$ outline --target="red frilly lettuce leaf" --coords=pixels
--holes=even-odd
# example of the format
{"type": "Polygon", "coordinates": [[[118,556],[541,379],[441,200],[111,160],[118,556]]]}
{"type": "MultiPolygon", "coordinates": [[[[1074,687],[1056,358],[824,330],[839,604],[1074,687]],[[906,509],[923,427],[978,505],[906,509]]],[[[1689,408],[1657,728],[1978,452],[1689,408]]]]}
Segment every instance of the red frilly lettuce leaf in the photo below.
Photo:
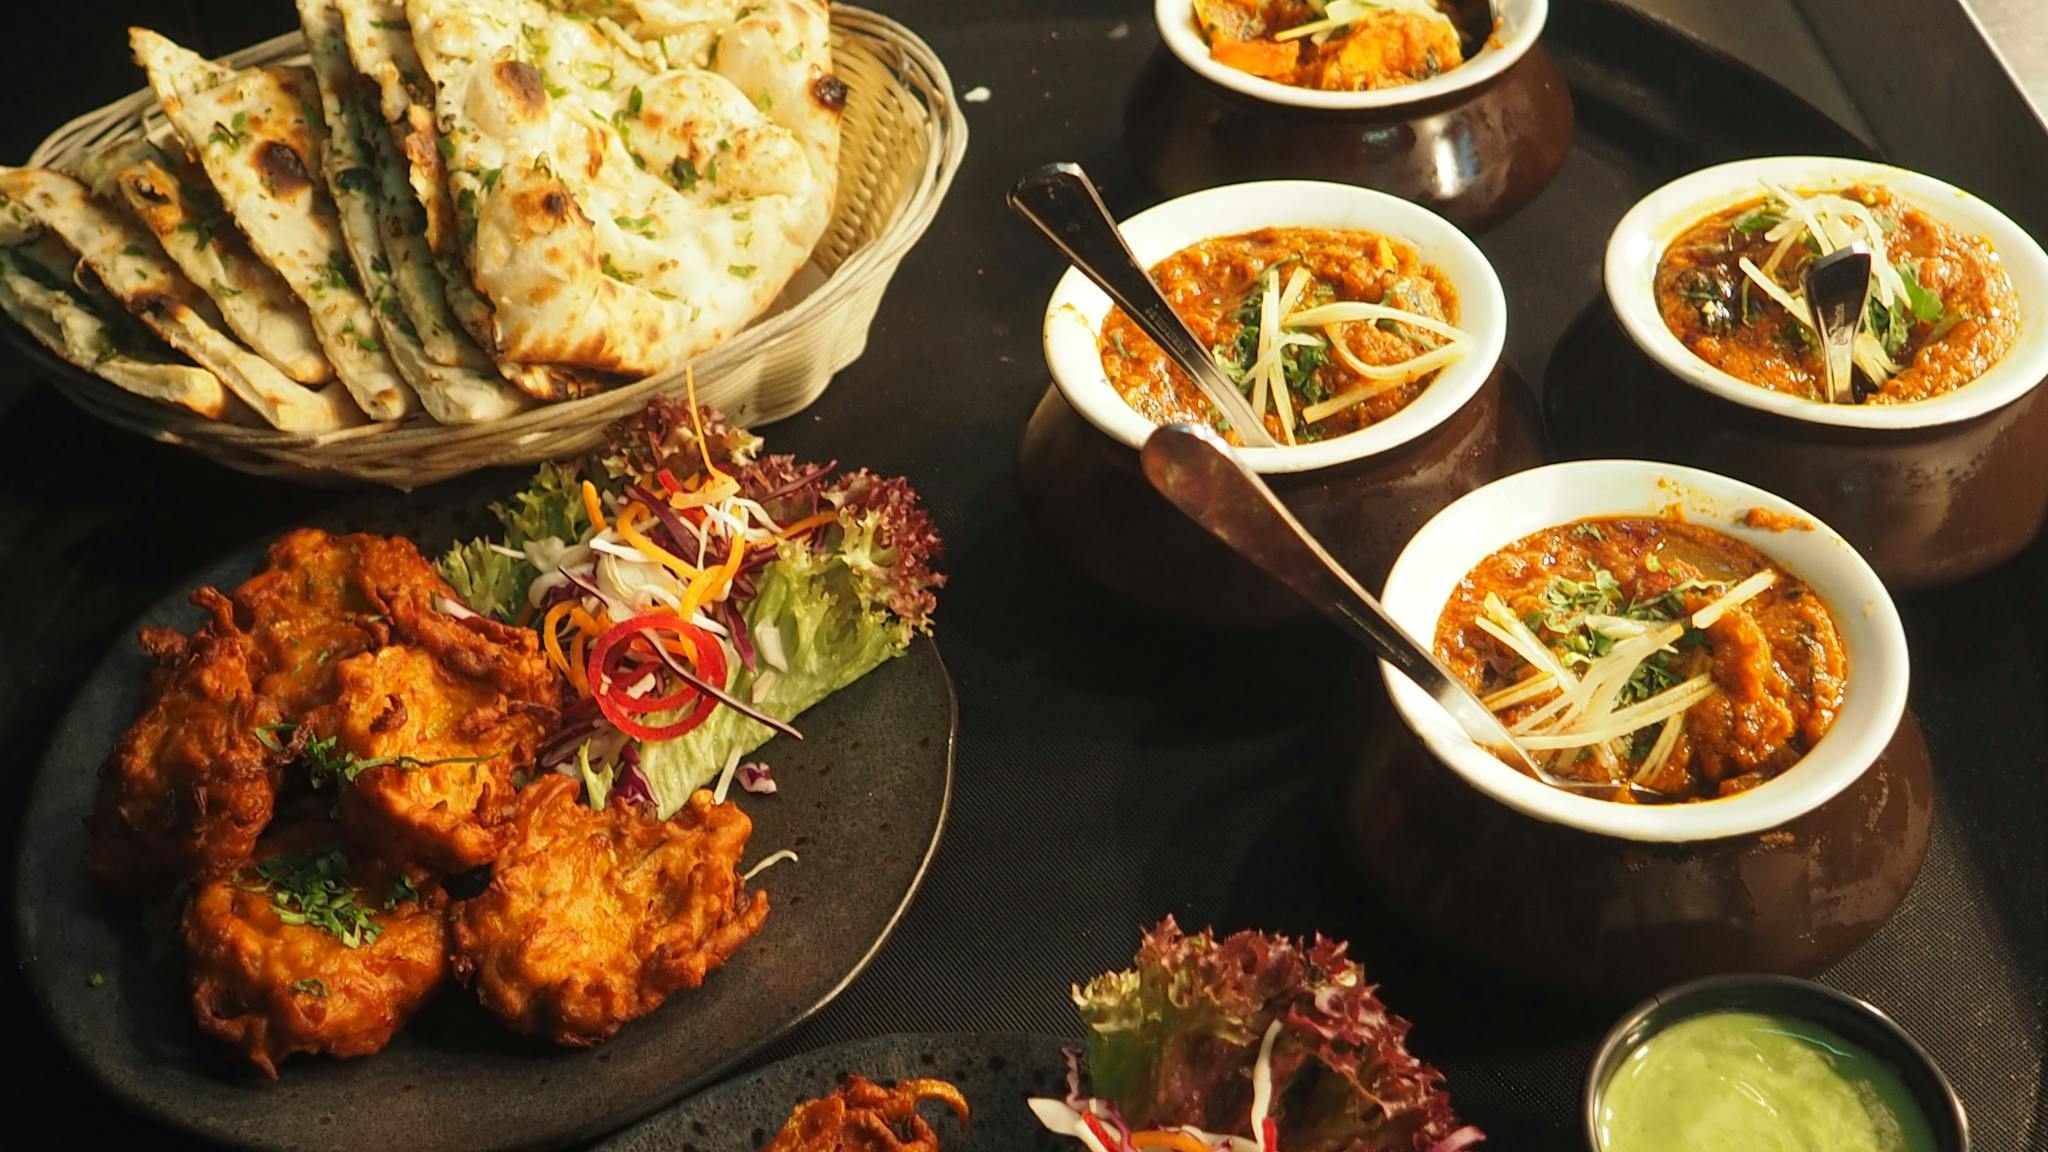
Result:
{"type": "Polygon", "coordinates": [[[1190,937],[1170,917],[1144,937],[1131,970],[1108,973],[1075,990],[1075,1002],[1090,1031],[1089,1064],[1094,1094],[1112,1099],[1133,1128],[1192,1125],[1210,1132],[1251,1137],[1252,1073],[1262,1038],[1274,1020],[1282,1025],[1271,1057],[1278,1145],[1285,1152],[1449,1152],[1476,1144],[1482,1136],[1454,1116],[1440,1071],[1410,1055],[1404,1044],[1409,1022],[1388,1012],[1343,944],[1317,936],[1311,944],[1252,931],[1217,939],[1208,930],[1190,937]]]}

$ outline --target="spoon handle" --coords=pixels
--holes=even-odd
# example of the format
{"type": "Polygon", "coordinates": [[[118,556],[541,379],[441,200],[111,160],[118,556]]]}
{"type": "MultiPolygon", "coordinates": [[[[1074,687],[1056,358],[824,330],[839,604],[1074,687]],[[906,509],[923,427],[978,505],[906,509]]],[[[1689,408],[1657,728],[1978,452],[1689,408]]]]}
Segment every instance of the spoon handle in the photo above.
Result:
{"type": "Polygon", "coordinates": [[[1862,244],[1851,244],[1811,262],[1804,275],[1802,286],[1820,343],[1823,362],[1825,396],[1829,403],[1845,404],[1857,402],[1853,384],[1854,341],[1861,327],[1868,304],[1873,256],[1862,244]]]}
{"type": "Polygon", "coordinates": [[[1071,263],[1100,288],[1191,377],[1248,447],[1267,447],[1274,443],[1240,391],[1216,366],[1209,351],[1186,326],[1132,253],[1093,183],[1078,164],[1056,162],[1025,175],[1008,193],[1008,204],[1043,233],[1071,263]]]}
{"type": "Polygon", "coordinates": [[[1481,746],[1511,754],[1518,764],[1529,762],[1493,715],[1431,652],[1386,615],[1384,608],[1323,549],[1263,482],[1209,428],[1177,423],[1156,429],[1141,450],[1141,463],[1149,482],[1202,528],[1299,594],[1432,696],[1481,746]]]}

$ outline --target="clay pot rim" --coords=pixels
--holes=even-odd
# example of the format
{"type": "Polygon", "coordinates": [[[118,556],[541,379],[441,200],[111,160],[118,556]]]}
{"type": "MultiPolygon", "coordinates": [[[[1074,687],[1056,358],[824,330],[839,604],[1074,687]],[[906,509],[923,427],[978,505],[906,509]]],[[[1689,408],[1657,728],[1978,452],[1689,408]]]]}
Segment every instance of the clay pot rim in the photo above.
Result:
{"type": "Polygon", "coordinates": [[[1616,317],[1634,342],[1669,373],[1697,389],[1741,406],[1808,423],[1859,429],[1898,430],[1934,427],[1977,418],[2019,400],[2048,377],[2048,252],[2004,213],[1981,199],[1934,177],[1890,165],[1847,158],[1808,156],[1776,156],[1733,161],[1696,171],[1664,185],[1635,204],[1611,233],[1604,264],[1605,290],[1616,317]],[[2013,282],[2022,315],[2016,344],[1981,377],[1950,393],[1914,403],[1894,405],[1836,405],[1770,391],[1715,368],[1686,348],[1664,323],[1653,290],[1654,273],[1669,243],[1701,220],[1761,195],[1760,178],[1798,188],[1839,187],[1860,182],[1879,183],[1945,225],[1989,241],[2013,282]]]}
{"type": "Polygon", "coordinates": [[[1418,106],[1479,87],[1499,76],[1526,54],[1539,37],[1547,19],[1549,0],[1501,0],[1501,25],[1484,49],[1457,67],[1429,79],[1395,87],[1358,92],[1338,92],[1298,87],[1260,78],[1216,62],[1195,23],[1192,0],[1154,0],[1155,21],[1163,41],[1178,60],[1205,81],[1264,103],[1324,111],[1373,111],[1418,106]]]}
{"type": "Polygon", "coordinates": [[[1854,547],[1810,513],[1783,498],[1732,478],[1681,466],[1637,460],[1596,460],[1544,466],[1496,480],[1451,503],[1423,526],[1396,558],[1381,601],[1395,620],[1412,635],[1432,641],[1443,606],[1457,583],[1486,556],[1529,533],[1590,517],[1678,513],[1753,545],[1811,586],[1829,607],[1840,631],[1849,669],[1844,705],[1831,728],[1806,757],[1771,781],[1733,797],[1689,804],[1626,805],[1554,789],[1508,766],[1470,741],[1435,701],[1383,663],[1381,671],[1399,715],[1435,758],[1480,792],[1524,815],[1590,833],[1637,842],[1695,842],[1759,833],[1786,824],[1822,806],[1856,781],[1885,750],[1905,714],[1910,658],[1900,616],[1883,583],[1854,547]],[[1752,507],[1807,522],[1813,528],[1776,532],[1739,523],[1752,507]]]}
{"type": "Polygon", "coordinates": [[[1890,1015],[1866,1000],[1806,979],[1779,974],[1737,973],[1702,978],[1661,991],[1630,1008],[1605,1035],[1589,1067],[1581,1101],[1588,1149],[1600,1148],[1600,1105],[1609,1082],[1627,1056],[1662,1030],[1683,1021],[1716,1011],[1778,1012],[1843,1034],[1895,1068],[1922,1109],[1943,1152],[1967,1152],[1970,1142],[1967,1115],[1959,1093],[1928,1051],[1890,1015]]]}
{"type": "MultiPolygon", "coordinates": [[[[1420,437],[1445,422],[1471,400],[1499,365],[1505,344],[1507,306],[1500,280],[1487,258],[1463,232],[1441,216],[1414,203],[1371,189],[1323,181],[1276,180],[1219,186],[1165,201],[1120,223],[1119,227],[1140,262],[1147,267],[1198,241],[1276,226],[1371,231],[1410,243],[1451,282],[1459,297],[1458,325],[1475,337],[1472,354],[1442,370],[1419,397],[1395,415],[1351,434],[1307,445],[1240,450],[1247,464],[1261,473],[1307,472],[1386,453],[1420,437]]],[[[1055,384],[1068,403],[1098,430],[1136,451],[1155,426],[1125,403],[1106,377],[1098,349],[1099,330],[1111,306],[1108,296],[1071,267],[1056,285],[1044,315],[1043,350],[1055,384]]]]}

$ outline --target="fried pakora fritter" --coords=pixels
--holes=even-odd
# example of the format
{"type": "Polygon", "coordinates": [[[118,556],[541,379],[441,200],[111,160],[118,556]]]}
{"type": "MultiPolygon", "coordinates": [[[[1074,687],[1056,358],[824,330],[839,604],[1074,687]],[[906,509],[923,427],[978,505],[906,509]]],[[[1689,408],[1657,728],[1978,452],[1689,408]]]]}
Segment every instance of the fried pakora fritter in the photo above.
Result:
{"type": "Polygon", "coordinates": [[[194,594],[213,619],[190,639],[166,628],[146,631],[143,643],[160,662],[148,709],[125,735],[103,770],[90,867],[110,887],[139,894],[233,869],[246,858],[274,809],[286,764],[305,759],[311,740],[328,739],[327,759],[346,768],[345,818],[353,835],[379,855],[453,871],[487,863],[502,836],[492,828],[509,814],[513,772],[528,765],[554,714],[560,691],[531,631],[441,610],[456,595],[407,539],[298,530],[271,546],[266,567],[226,597],[209,588],[194,594]]]}
{"type": "Polygon", "coordinates": [[[963,1127],[969,1122],[969,1106],[957,1087],[944,1081],[929,1079],[906,1080],[890,1088],[856,1075],[849,1075],[844,1084],[831,1095],[799,1105],[773,1141],[762,1152],[937,1152],[940,1145],[936,1134],[918,1111],[918,1104],[927,1099],[938,1099],[950,1107],[963,1127]]]}
{"type": "Polygon", "coordinates": [[[196,1019],[202,1031],[238,1047],[261,1071],[275,1079],[277,1064],[296,1052],[356,1057],[380,1051],[440,984],[446,974],[448,935],[444,892],[426,873],[394,870],[341,846],[338,827],[326,822],[303,822],[280,828],[264,838],[251,862],[236,874],[197,887],[183,916],[182,934],[190,966],[196,1019]]]}
{"type": "MultiPolygon", "coordinates": [[[[340,814],[353,835],[388,856],[448,871],[464,870],[491,862],[503,840],[515,794],[513,772],[531,763],[551,714],[533,698],[553,690],[544,664],[534,668],[536,684],[521,689],[527,698],[512,697],[491,681],[465,678],[416,647],[393,646],[349,658],[338,667],[336,702],[308,716],[305,727],[316,736],[332,736],[342,751],[368,766],[341,789],[340,814]]],[[[495,667],[518,664],[516,657],[495,667]]]]}
{"type": "Polygon", "coordinates": [[[262,687],[303,730],[298,749],[310,741],[331,741],[325,755],[343,768],[342,815],[353,837],[389,858],[456,872],[490,862],[499,843],[513,793],[512,773],[530,763],[558,703],[559,690],[532,631],[442,611],[439,601],[460,601],[409,540],[366,535],[336,536],[304,529],[287,535],[271,548],[271,566],[236,593],[273,665],[262,687]]]}
{"type": "Polygon", "coordinates": [[[475,989],[484,1005],[519,1032],[546,1036],[564,1045],[588,1046],[611,1036],[625,1023],[655,1010],[673,991],[695,987],[758,930],[769,912],[766,894],[745,892],[736,868],[751,832],[751,820],[734,805],[714,803],[702,790],[667,822],[645,806],[618,804],[596,812],[579,801],[580,783],[552,774],[521,792],[508,839],[485,892],[457,906],[453,963],[457,976],[475,989]]]}
{"type": "MultiPolygon", "coordinates": [[[[190,638],[168,628],[145,629],[142,646],[156,662],[147,708],[123,736],[102,769],[88,868],[108,888],[137,896],[159,891],[183,879],[215,876],[244,862],[274,810],[284,765],[293,757],[274,734],[313,708],[335,702],[340,667],[348,658],[400,640],[417,644],[453,675],[510,687],[521,706],[552,707],[555,692],[533,637],[493,623],[458,620],[439,611],[436,597],[453,594],[411,543],[401,539],[300,530],[271,545],[267,566],[228,596],[203,587],[192,598],[210,617],[190,638]]],[[[511,755],[530,754],[532,741],[507,740],[511,755]]]]}
{"type": "Polygon", "coordinates": [[[190,638],[170,628],[145,628],[140,642],[156,663],[145,710],[123,735],[102,768],[91,828],[88,869],[107,888],[134,896],[159,891],[182,879],[230,872],[247,859],[273,814],[284,758],[262,741],[259,730],[279,720],[275,704],[255,690],[261,667],[254,638],[236,624],[231,602],[213,588],[200,588],[191,600],[210,614],[208,622],[190,638]]]}
{"type": "Polygon", "coordinates": [[[381,557],[387,550],[411,550],[410,543],[366,535],[334,536],[318,530],[300,529],[279,538],[268,550],[266,567],[237,588],[233,595],[238,615],[255,639],[260,663],[259,688],[285,715],[295,717],[332,699],[335,667],[344,658],[376,648],[389,641],[393,623],[366,572],[373,556],[381,557]]]}

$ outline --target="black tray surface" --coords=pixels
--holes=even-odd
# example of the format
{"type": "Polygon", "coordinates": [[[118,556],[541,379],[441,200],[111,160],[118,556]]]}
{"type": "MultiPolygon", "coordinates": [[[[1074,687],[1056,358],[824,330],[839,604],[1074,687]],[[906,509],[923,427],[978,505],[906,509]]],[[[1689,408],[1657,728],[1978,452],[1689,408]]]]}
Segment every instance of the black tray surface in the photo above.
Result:
{"type": "MultiPolygon", "coordinates": [[[[1392,1007],[1416,1021],[1411,1046],[1448,1072],[1459,1109],[1504,1148],[1578,1150],[1577,1099],[1588,1059],[1615,1012],[1547,1001],[1510,988],[1409,940],[1352,876],[1332,797],[1352,748],[1356,660],[1327,634],[1248,643],[1188,633],[1135,614],[1064,573],[1035,541],[1016,498],[1012,462],[1017,437],[1047,383],[1037,333],[1058,260],[1001,206],[1001,192],[1024,169],[1059,158],[1084,162],[1121,215],[1157,201],[1130,163],[1121,117],[1132,84],[1159,47],[1146,0],[872,0],[932,41],[962,91],[985,86],[990,98],[966,106],[975,142],[944,211],[892,286],[866,353],[808,413],[766,430],[775,449],[910,474],[931,500],[950,545],[938,633],[960,692],[962,725],[954,811],[927,883],[889,945],[846,995],[766,1054],[774,1057],[886,1032],[998,1031],[1073,1034],[1069,984],[1129,960],[1140,926],[1170,912],[1187,922],[1347,936],[1392,1007]],[[1281,669],[1278,692],[1232,691],[1248,668],[1281,669]]],[[[1941,780],[1935,840],[1917,887],[1890,925],[1825,979],[1890,1011],[1932,1050],[1965,1096],[1979,1150],[2022,1152],[2048,1144],[2042,1101],[2043,1006],[2048,1004],[2048,838],[2040,833],[2048,802],[2048,623],[2038,610],[2048,544],[1972,583],[1903,602],[1915,663],[1913,695],[1941,780]]],[[[1560,334],[1599,297],[1599,262],[1613,221],[1648,188],[1706,162],[1778,151],[1952,155],[1956,140],[1902,139],[1898,122],[1858,123],[1801,18],[1778,0],[1650,0],[1656,19],[1603,0],[1554,0],[1547,42],[1575,92],[1578,142],[1559,179],[1525,211],[1477,239],[1500,268],[1511,306],[1510,356],[1525,378],[1540,382],[1560,334]],[[1711,48],[1676,31],[1710,8],[1711,48]],[[1783,86],[1748,70],[1736,56],[1768,66],[1783,86]]],[[[0,635],[0,727],[24,761],[40,752],[57,712],[125,622],[185,572],[253,533],[281,530],[337,498],[228,474],[178,451],[100,428],[42,389],[0,416],[0,591],[19,609],[0,635]]],[[[22,1098],[57,1101],[78,1138],[145,1133],[96,1096],[33,1022],[11,1032],[22,1098]]],[[[221,47],[285,26],[288,5],[204,4],[221,47]]],[[[1958,126],[1984,155],[2031,150],[2034,123],[2009,120],[1958,126]]],[[[2038,184],[1975,182],[1973,189],[2029,222],[2044,210],[2038,184]]],[[[119,36],[113,15],[91,30],[24,25],[24,37],[119,36]]],[[[90,72],[79,88],[117,95],[134,75],[90,72]]],[[[17,812],[27,773],[15,773],[0,800],[17,812]]],[[[10,1018],[34,1021],[18,991],[10,1018]]]]}

